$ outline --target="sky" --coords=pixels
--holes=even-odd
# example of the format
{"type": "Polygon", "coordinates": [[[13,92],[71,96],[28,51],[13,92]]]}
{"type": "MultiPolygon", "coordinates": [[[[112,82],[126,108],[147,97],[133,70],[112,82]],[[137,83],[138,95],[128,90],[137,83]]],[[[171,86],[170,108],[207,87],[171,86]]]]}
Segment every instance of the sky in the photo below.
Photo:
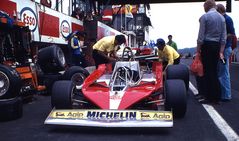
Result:
{"type": "MultiPolygon", "coordinates": [[[[152,40],[156,41],[157,38],[163,38],[167,43],[168,39],[167,37],[170,33],[173,37],[173,40],[176,42],[179,49],[192,47],[196,47],[196,42],[198,34],[199,26],[199,19],[204,12],[203,3],[201,2],[196,2],[194,3],[187,3],[155,4],[151,4],[150,17],[152,25],[153,26],[149,28],[149,38],[152,40]]],[[[236,2],[232,0],[232,12],[227,14],[232,17],[237,37],[239,37],[239,1],[236,1],[236,2]]],[[[223,4],[225,7],[225,2],[216,2],[223,4]]]]}

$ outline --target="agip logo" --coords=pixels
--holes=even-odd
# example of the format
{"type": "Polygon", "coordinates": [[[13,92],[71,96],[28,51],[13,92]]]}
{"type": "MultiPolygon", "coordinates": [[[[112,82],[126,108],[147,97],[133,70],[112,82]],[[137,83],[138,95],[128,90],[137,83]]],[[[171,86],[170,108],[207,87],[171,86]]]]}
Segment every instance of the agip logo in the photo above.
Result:
{"type": "Polygon", "coordinates": [[[69,21],[63,20],[61,24],[61,28],[60,26],[61,30],[61,33],[64,38],[66,38],[70,33],[70,26],[68,22],[69,21]]]}
{"type": "Polygon", "coordinates": [[[26,7],[22,9],[20,13],[21,19],[21,21],[25,23],[25,25],[29,26],[29,29],[33,32],[36,30],[38,21],[35,13],[31,8],[27,7],[26,7]]]}

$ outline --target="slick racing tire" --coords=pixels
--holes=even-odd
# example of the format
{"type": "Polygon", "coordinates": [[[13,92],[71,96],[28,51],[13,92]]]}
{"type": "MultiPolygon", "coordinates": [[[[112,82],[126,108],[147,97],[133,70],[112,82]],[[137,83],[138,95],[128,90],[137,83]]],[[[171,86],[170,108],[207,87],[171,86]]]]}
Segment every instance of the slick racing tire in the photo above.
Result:
{"type": "Polygon", "coordinates": [[[22,110],[23,112],[22,106],[23,108],[22,103],[22,99],[19,97],[14,97],[16,98],[6,99],[1,99],[0,102],[0,121],[8,121],[17,119],[21,117],[22,117],[22,110]]]}
{"type": "Polygon", "coordinates": [[[55,107],[57,109],[72,109],[73,105],[73,100],[72,102],[73,96],[74,86],[72,81],[67,80],[63,80],[61,81],[57,81],[53,84],[52,91],[51,101],[52,107],[55,107]]]}
{"type": "Polygon", "coordinates": [[[81,86],[86,78],[89,76],[89,72],[85,69],[79,66],[73,66],[71,67],[65,71],[62,77],[62,80],[70,80],[72,81],[74,85],[79,86],[81,86]]]}
{"type": "Polygon", "coordinates": [[[53,73],[57,72],[62,71],[65,69],[66,63],[64,54],[61,48],[55,45],[54,45],[47,47],[43,48],[38,51],[38,59],[37,63],[41,66],[40,67],[44,73],[53,73]]]}
{"type": "Polygon", "coordinates": [[[187,100],[185,84],[183,81],[184,80],[176,79],[172,79],[170,80],[166,80],[164,84],[165,103],[165,110],[169,111],[173,111],[173,116],[177,118],[181,118],[185,116],[187,108],[187,100]]]}
{"type": "Polygon", "coordinates": [[[20,90],[22,85],[22,82],[19,74],[15,69],[5,65],[1,65],[0,63],[0,99],[4,99],[11,98],[18,96],[20,94],[20,90]]]}
{"type": "Polygon", "coordinates": [[[62,78],[62,74],[58,73],[54,73],[52,74],[45,74],[40,78],[43,80],[43,84],[46,86],[47,94],[50,95],[52,91],[52,87],[55,81],[61,80],[62,78]]]}
{"type": "Polygon", "coordinates": [[[169,65],[166,70],[166,80],[173,79],[180,79],[184,81],[186,88],[187,91],[189,88],[189,70],[187,66],[182,64],[177,64],[179,65],[169,65]]]}

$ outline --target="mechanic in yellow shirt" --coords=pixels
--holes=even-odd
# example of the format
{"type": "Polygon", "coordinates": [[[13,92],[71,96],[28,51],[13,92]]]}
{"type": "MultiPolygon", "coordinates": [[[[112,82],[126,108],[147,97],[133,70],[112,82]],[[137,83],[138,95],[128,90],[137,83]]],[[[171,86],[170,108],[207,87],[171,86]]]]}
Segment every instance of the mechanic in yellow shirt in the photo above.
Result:
{"type": "Polygon", "coordinates": [[[158,48],[158,53],[159,59],[163,61],[163,64],[165,67],[169,65],[178,64],[180,63],[180,56],[178,52],[172,47],[168,45],[166,45],[164,40],[161,38],[157,39],[156,47],[157,46],[158,48]]]}
{"type": "Polygon", "coordinates": [[[116,55],[116,51],[119,49],[119,45],[126,43],[126,39],[124,35],[117,35],[115,36],[108,36],[104,37],[94,44],[93,48],[93,52],[92,56],[93,56],[95,62],[95,66],[98,67],[98,65],[102,64],[111,63],[116,61],[118,57],[116,55]]]}

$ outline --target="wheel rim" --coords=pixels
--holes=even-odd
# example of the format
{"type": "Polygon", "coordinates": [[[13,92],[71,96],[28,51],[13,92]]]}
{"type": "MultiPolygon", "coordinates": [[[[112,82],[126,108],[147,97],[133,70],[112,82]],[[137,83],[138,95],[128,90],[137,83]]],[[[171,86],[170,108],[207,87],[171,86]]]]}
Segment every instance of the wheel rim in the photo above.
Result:
{"type": "Polygon", "coordinates": [[[80,73],[75,73],[71,78],[72,81],[75,86],[76,84],[76,87],[80,87],[83,83],[85,79],[86,78],[84,74],[80,73]]]}
{"type": "Polygon", "coordinates": [[[65,65],[66,62],[65,59],[64,55],[62,51],[58,51],[58,56],[59,60],[63,66],[64,65],[65,65]]]}
{"type": "Polygon", "coordinates": [[[6,94],[7,90],[8,91],[10,84],[9,78],[8,77],[4,72],[0,71],[0,96],[4,96],[2,95],[6,94]]]}

